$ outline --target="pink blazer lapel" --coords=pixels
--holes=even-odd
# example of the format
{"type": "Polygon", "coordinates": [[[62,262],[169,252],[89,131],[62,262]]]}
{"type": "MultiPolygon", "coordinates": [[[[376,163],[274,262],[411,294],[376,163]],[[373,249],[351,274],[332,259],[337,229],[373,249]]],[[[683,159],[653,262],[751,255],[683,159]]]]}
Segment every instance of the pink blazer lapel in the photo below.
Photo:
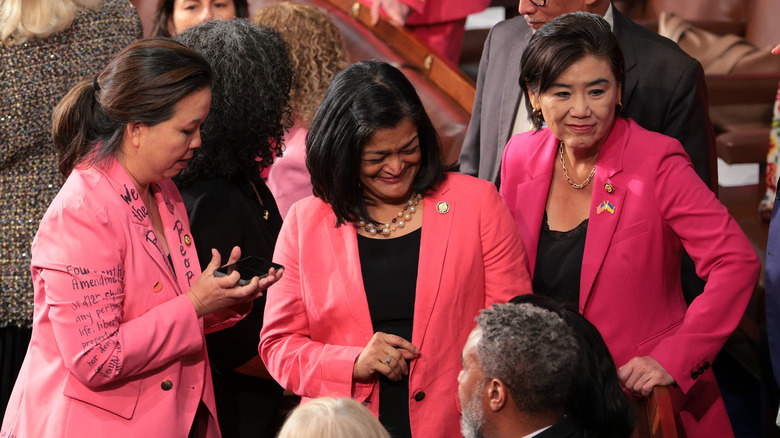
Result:
{"type": "Polygon", "coordinates": [[[366,344],[374,333],[363,282],[356,231],[353,225],[347,223],[334,229],[335,217],[331,211],[326,218],[318,221],[317,227],[327,236],[331,251],[327,253],[323,251],[324,263],[328,263],[327,258],[336,265],[334,269],[340,274],[342,285],[336,285],[321,293],[343,294],[343,298],[348,308],[358,332],[364,334],[366,344]]]}
{"type": "MultiPolygon", "coordinates": [[[[122,198],[127,208],[127,212],[133,225],[133,230],[136,234],[135,242],[140,242],[140,246],[147,252],[170,282],[172,284],[178,284],[165,259],[162,248],[153,229],[149,212],[134,184],[124,168],[117,160],[113,160],[107,167],[105,171],[109,181],[116,191],[118,196],[122,198]]],[[[178,296],[179,291],[171,291],[166,288],[161,293],[173,293],[178,296]]],[[[151,289],[155,284],[149,284],[151,289]]]]}
{"type": "MultiPolygon", "coordinates": [[[[184,205],[180,199],[172,199],[174,195],[178,198],[178,192],[173,183],[169,180],[154,185],[154,195],[153,199],[156,203],[160,214],[166,239],[177,280],[181,292],[186,292],[201,272],[196,250],[194,246],[184,205]]],[[[223,260],[224,264],[228,260],[223,260]]]]}
{"type": "Polygon", "coordinates": [[[627,180],[620,175],[623,167],[623,157],[624,147],[628,139],[628,125],[625,119],[618,118],[612,132],[600,151],[593,183],[593,189],[580,283],[580,311],[585,309],[598,273],[601,268],[621,214],[624,199],[627,192],[626,188],[627,180]]]}
{"type": "MultiPolygon", "coordinates": [[[[441,275],[446,254],[450,245],[450,232],[455,215],[462,214],[469,214],[464,205],[460,205],[454,197],[448,195],[450,185],[446,180],[439,189],[431,195],[424,198],[423,205],[423,220],[416,288],[413,335],[411,343],[419,347],[424,342],[431,315],[440,290],[442,280],[441,275]]],[[[413,367],[416,362],[411,362],[413,367]]]]}
{"type": "MultiPolygon", "coordinates": [[[[523,166],[527,172],[517,180],[514,199],[507,200],[515,204],[509,206],[511,211],[521,211],[533,212],[533,214],[524,214],[525,221],[516,221],[526,252],[531,278],[534,272],[540,233],[555,162],[557,146],[557,139],[546,129],[535,134],[522,134],[529,137],[528,149],[531,155],[527,158],[529,165],[523,166]],[[536,140],[540,143],[530,143],[536,140]],[[534,144],[538,145],[532,150],[534,144]],[[538,140],[534,138],[540,136],[538,140]]],[[[526,145],[517,145],[522,148],[526,145]]],[[[505,165],[511,165],[511,161],[505,165]]]]}

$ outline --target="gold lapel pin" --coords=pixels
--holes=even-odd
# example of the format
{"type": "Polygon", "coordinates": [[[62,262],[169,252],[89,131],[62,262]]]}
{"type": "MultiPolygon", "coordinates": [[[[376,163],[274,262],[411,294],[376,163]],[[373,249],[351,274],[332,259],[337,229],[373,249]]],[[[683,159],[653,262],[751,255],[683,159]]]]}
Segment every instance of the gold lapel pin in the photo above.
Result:
{"type": "Polygon", "coordinates": [[[605,190],[608,194],[612,194],[614,192],[614,188],[612,184],[608,182],[604,184],[604,188],[605,190]]]}
{"type": "Polygon", "coordinates": [[[153,291],[156,293],[160,292],[163,288],[163,284],[161,281],[157,281],[154,285],[153,287],[153,291]]]}
{"type": "Polygon", "coordinates": [[[184,238],[184,242],[187,246],[191,246],[192,240],[190,236],[191,235],[185,234],[184,238]]]}
{"type": "Polygon", "coordinates": [[[450,207],[448,203],[444,201],[442,201],[437,204],[436,208],[438,212],[442,214],[446,214],[450,209],[450,207]]]}

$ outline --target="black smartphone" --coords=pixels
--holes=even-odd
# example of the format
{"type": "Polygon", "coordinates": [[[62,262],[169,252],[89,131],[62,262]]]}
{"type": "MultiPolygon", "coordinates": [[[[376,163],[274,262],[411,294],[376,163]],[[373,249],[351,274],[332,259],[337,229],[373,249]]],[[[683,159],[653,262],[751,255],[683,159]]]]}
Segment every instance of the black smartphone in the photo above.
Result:
{"type": "Polygon", "coordinates": [[[248,256],[234,263],[223,266],[214,271],[214,276],[226,276],[235,271],[239,271],[240,277],[238,285],[245,285],[249,283],[253,277],[257,276],[262,279],[268,275],[268,271],[273,267],[277,270],[284,269],[282,265],[271,262],[263,258],[255,256],[248,256]]]}

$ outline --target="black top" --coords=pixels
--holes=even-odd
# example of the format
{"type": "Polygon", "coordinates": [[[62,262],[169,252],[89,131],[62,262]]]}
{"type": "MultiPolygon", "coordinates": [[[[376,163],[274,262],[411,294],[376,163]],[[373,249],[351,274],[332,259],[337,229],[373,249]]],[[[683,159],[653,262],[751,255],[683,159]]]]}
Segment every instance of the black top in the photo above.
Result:
{"type": "MultiPolygon", "coordinates": [[[[227,263],[233,246],[240,246],[243,256],[255,255],[271,261],[276,240],[282,225],[282,219],[270,190],[260,181],[256,185],[262,204],[249,181],[242,177],[232,181],[221,179],[201,179],[180,190],[187,210],[194,242],[202,270],[211,261],[211,248],[216,248],[220,252],[223,264],[227,263]]],[[[283,389],[273,381],[238,373],[232,370],[258,355],[259,334],[262,327],[266,295],[254,299],[251,312],[230,328],[206,334],[207,349],[211,366],[220,428],[224,437],[274,437],[283,389]]]]}
{"type": "Polygon", "coordinates": [[[591,436],[582,426],[579,422],[570,417],[566,416],[559,422],[535,436],[538,438],[587,438],[591,436]]]}
{"type": "MultiPolygon", "coordinates": [[[[390,239],[374,239],[358,235],[358,245],[363,282],[374,331],[398,335],[411,343],[421,234],[421,228],[404,236],[390,239]]],[[[409,413],[409,384],[407,375],[395,383],[382,374],[379,379],[379,419],[394,438],[411,437],[409,413]]]]}
{"type": "MultiPolygon", "coordinates": [[[[270,190],[262,183],[255,185],[263,202],[262,207],[254,190],[247,179],[237,181],[227,181],[222,179],[200,180],[181,190],[190,223],[190,227],[202,270],[211,261],[211,248],[215,248],[221,253],[222,264],[226,264],[233,246],[240,246],[243,257],[253,255],[271,260],[276,240],[283,222],[270,190]],[[263,218],[268,210],[268,220],[263,218]]],[[[210,361],[216,372],[230,371],[258,354],[259,333],[261,328],[265,299],[265,294],[253,302],[253,308],[249,315],[230,328],[206,335],[210,361]]]]}
{"type": "Polygon", "coordinates": [[[570,304],[577,308],[579,304],[580,282],[582,264],[586,238],[588,219],[586,219],[573,229],[569,231],[558,231],[550,230],[548,223],[547,215],[545,210],[539,241],[537,256],[533,279],[533,292],[548,296],[559,302],[570,304]]]}

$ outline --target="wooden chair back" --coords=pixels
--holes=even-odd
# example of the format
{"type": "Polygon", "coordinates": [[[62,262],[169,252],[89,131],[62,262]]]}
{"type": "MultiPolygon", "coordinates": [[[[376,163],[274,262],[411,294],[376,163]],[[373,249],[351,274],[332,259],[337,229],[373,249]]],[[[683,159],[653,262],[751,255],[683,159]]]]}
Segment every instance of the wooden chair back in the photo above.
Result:
{"type": "Polygon", "coordinates": [[[670,393],[668,387],[662,386],[656,386],[648,397],[637,398],[637,397],[631,399],[637,413],[637,426],[631,438],[677,438],[677,431],[670,393]]]}

